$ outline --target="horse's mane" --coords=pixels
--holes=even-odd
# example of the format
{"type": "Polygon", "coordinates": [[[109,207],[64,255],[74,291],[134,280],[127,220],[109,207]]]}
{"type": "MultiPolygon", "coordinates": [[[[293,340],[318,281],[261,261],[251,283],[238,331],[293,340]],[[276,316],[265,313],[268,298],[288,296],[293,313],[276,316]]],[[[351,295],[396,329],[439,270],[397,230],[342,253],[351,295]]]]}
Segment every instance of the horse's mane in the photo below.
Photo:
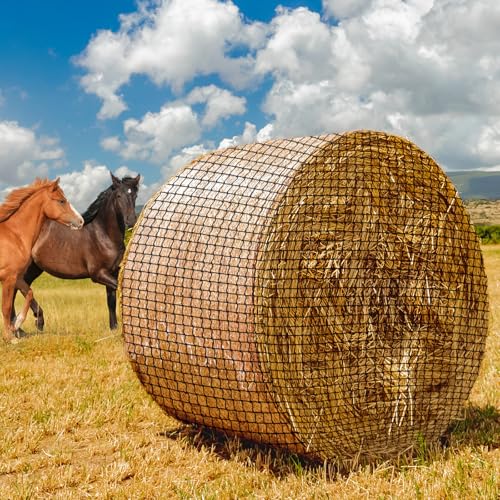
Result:
{"type": "Polygon", "coordinates": [[[109,196],[112,191],[112,185],[99,194],[97,198],[91,203],[87,209],[82,215],[85,225],[91,222],[96,216],[102,206],[109,196]]]}
{"type": "Polygon", "coordinates": [[[30,185],[12,190],[7,196],[4,202],[0,206],[0,222],[3,222],[11,217],[28,198],[41,189],[47,187],[54,182],[47,179],[36,178],[34,182],[30,185]]]}
{"type": "MultiPolygon", "coordinates": [[[[111,185],[97,196],[96,200],[93,201],[82,215],[85,225],[89,223],[94,219],[105,202],[111,194],[113,190],[113,185],[111,185]]],[[[121,182],[132,187],[136,188],[136,185],[133,178],[129,176],[126,176],[122,178],[121,182]]]]}

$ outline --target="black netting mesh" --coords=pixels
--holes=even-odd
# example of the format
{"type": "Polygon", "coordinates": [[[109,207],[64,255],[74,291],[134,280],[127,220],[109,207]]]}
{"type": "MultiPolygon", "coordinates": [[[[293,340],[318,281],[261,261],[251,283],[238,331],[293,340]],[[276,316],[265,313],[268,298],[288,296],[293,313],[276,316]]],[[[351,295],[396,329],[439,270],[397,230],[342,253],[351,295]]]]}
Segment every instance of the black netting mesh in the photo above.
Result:
{"type": "Polygon", "coordinates": [[[348,460],[397,455],[420,439],[436,440],[458,414],[476,379],[487,333],[487,299],[486,280],[478,240],[456,190],[433,160],[409,141],[379,132],[360,131],[344,134],[273,141],[217,151],[195,160],[167,183],[147,205],[135,229],[121,273],[121,295],[124,339],[131,363],[148,392],[172,416],[265,443],[286,446],[293,451],[318,457],[348,460]]]}

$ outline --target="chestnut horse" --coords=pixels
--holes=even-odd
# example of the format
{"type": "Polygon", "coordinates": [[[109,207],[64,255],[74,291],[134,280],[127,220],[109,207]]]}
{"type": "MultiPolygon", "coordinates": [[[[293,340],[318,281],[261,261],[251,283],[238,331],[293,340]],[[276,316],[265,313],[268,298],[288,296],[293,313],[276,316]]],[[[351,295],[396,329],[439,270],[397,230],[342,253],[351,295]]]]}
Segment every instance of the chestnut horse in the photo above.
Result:
{"type": "Polygon", "coordinates": [[[36,179],[31,185],[13,190],[0,207],[0,280],[2,284],[2,310],[4,326],[3,336],[6,342],[14,342],[18,340],[13,336],[25,320],[34,293],[24,279],[24,274],[31,260],[32,249],[40,233],[41,228],[45,221],[50,219],[75,229],[80,229],[83,225],[83,219],[67,200],[59,184],[59,178],[54,181],[36,179]],[[13,300],[16,288],[22,290],[25,297],[24,307],[12,323],[13,300]]]}
{"type": "MultiPolygon", "coordinates": [[[[99,194],[97,198],[82,215],[85,223],[81,231],[72,232],[50,221],[46,221],[32,250],[32,261],[23,278],[29,285],[45,271],[54,276],[65,279],[73,279],[90,278],[95,282],[106,286],[110,329],[117,328],[116,306],[116,293],[118,272],[125,248],[124,241],[125,229],[134,225],[136,221],[135,204],[141,175],[120,179],[111,174],[112,185],[99,194]]],[[[36,319],[36,325],[39,330],[43,330],[44,324],[43,310],[33,298],[31,307],[36,319]]],[[[25,294],[24,290],[19,288],[25,294]]]]}

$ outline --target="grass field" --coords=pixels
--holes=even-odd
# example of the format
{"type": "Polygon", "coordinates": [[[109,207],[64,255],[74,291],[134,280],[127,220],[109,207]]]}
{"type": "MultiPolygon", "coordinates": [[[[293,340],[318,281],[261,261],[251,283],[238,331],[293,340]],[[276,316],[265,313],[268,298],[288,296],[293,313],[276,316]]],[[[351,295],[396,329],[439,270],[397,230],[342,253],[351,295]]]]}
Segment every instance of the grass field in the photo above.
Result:
{"type": "Polygon", "coordinates": [[[422,442],[414,456],[398,463],[381,463],[349,473],[339,473],[326,464],[316,465],[299,460],[296,456],[211,433],[205,430],[182,425],[165,415],[145,393],[128,363],[120,336],[108,330],[104,288],[86,281],[71,282],[44,277],[35,283],[35,294],[45,311],[47,332],[36,336],[32,316],[28,318],[24,328],[32,335],[16,345],[0,345],[0,499],[71,498],[218,499],[235,498],[320,499],[324,498],[433,499],[494,499],[499,497],[500,445],[500,246],[484,246],[484,252],[488,275],[491,311],[490,333],[480,374],[463,417],[452,426],[448,448],[422,442]]]}

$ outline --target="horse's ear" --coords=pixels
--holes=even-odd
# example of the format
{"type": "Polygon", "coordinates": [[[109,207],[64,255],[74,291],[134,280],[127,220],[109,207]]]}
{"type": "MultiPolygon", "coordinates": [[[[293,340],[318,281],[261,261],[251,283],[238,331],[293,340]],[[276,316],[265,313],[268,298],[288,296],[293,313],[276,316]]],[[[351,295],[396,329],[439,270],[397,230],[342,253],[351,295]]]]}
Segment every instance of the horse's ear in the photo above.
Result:
{"type": "Polygon", "coordinates": [[[137,184],[138,185],[140,181],[141,177],[141,176],[139,173],[134,179],[135,184],[137,184]]]}
{"type": "Polygon", "coordinates": [[[111,177],[113,185],[113,186],[117,187],[121,183],[120,179],[115,176],[114,176],[112,172],[110,172],[111,177]]]}
{"type": "Polygon", "coordinates": [[[52,183],[52,190],[54,191],[59,188],[60,177],[57,177],[52,183]]]}

